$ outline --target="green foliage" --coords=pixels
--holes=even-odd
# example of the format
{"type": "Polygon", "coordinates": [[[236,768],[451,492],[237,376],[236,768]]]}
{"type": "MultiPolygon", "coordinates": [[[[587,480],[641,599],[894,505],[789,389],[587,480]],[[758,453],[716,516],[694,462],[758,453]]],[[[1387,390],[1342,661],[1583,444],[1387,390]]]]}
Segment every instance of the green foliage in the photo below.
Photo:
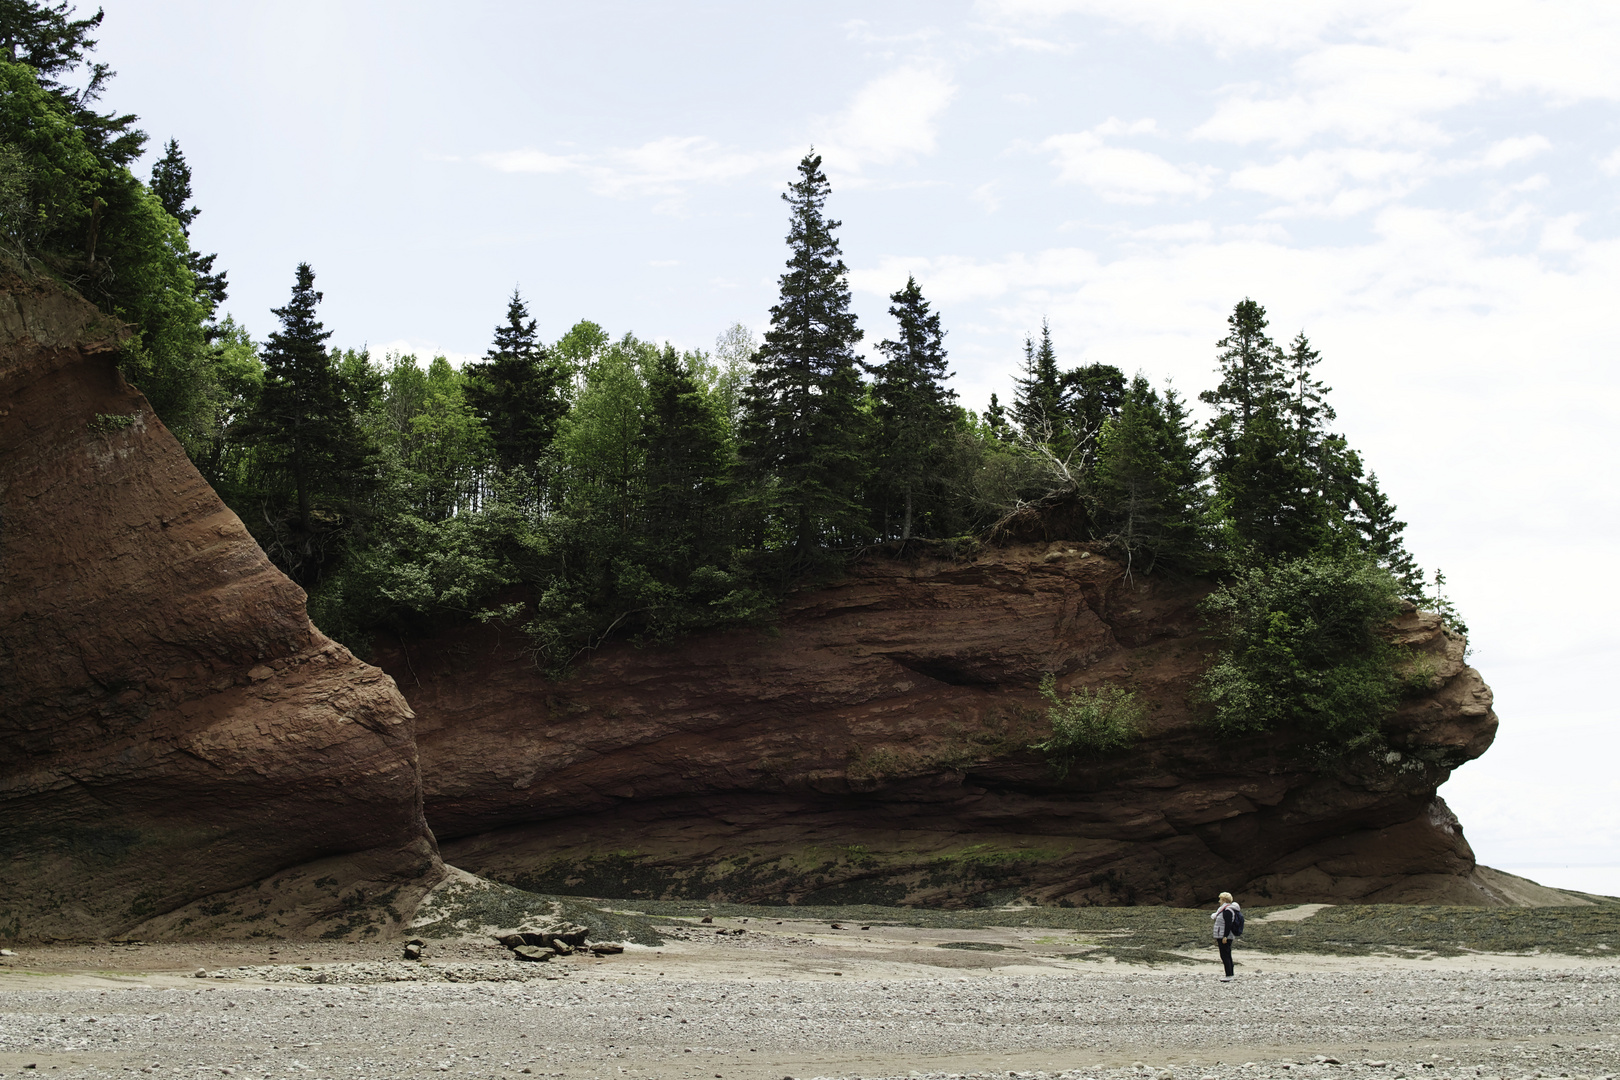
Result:
{"type": "Polygon", "coordinates": [[[324,344],[331,335],[314,316],[323,295],[313,288],[314,274],[308,263],[298,265],[289,304],[273,311],[281,323],[262,350],[263,382],[249,414],[240,422],[238,436],[256,450],[256,465],[264,482],[258,494],[260,522],[253,522],[261,543],[287,574],[307,586],[319,580],[331,562],[340,556],[345,532],[355,514],[355,503],[376,486],[375,444],[361,421],[371,410],[381,382],[362,354],[330,354],[324,344]]]}
{"type": "Polygon", "coordinates": [[[939,314],[931,310],[914,278],[909,278],[906,286],[892,294],[890,312],[899,323],[900,337],[878,345],[885,361],[871,369],[875,378],[872,388],[876,465],[873,489],[877,536],[910,539],[919,524],[924,535],[947,535],[952,531],[948,501],[942,497],[950,439],[957,424],[954,393],[943,385],[949,377],[939,314]]]}
{"type": "Polygon", "coordinates": [[[744,400],[743,455],[754,483],[753,495],[760,517],[756,546],[785,552],[789,569],[813,566],[823,549],[852,546],[866,537],[859,498],[865,474],[863,393],[853,346],[863,338],[852,310],[848,274],[834,232],[841,223],[826,218],[822,211],[830,189],[818,156],[811,152],[799,163],[800,178],[783,197],[791,205],[788,270],[780,277],[780,294],[744,400]]]}
{"type": "Polygon", "coordinates": [[[133,426],[139,418],[139,413],[129,414],[106,414],[98,413],[87,423],[87,428],[90,433],[103,436],[108,436],[127,429],[133,426]]]}
{"type": "MultiPolygon", "coordinates": [[[[112,73],[88,59],[101,18],[73,19],[69,3],[0,0],[0,242],[8,261],[65,280],[133,331],[119,359],[124,372],[281,567],[306,586],[322,625],[356,643],[378,630],[410,634],[452,619],[497,619],[525,626],[543,664],[559,669],[613,635],[657,643],[699,627],[759,618],[782,591],[839,571],[845,555],[885,541],[962,536],[1057,492],[1069,508],[1064,539],[1107,540],[1132,572],[1227,573],[1210,611],[1233,634],[1205,689],[1223,730],[1257,730],[1285,722],[1361,732],[1387,702],[1375,634],[1346,645],[1342,612],[1301,604],[1299,580],[1339,576],[1360,586],[1375,578],[1459,621],[1440,588],[1427,592],[1392,502],[1333,424],[1318,353],[1302,333],[1282,350],[1267,335],[1266,309],[1248,298],[1236,305],[1218,349],[1219,385],[1201,397],[1215,412],[1196,443],[1181,399],[1103,363],[1062,370],[1048,325],[1028,340],[1010,411],[993,394],[982,418],[959,408],[949,387],[942,321],[913,279],[890,297],[896,331],[865,361],[835,222],[824,215],[831,187],[813,151],[789,188],[789,257],[762,344],[740,324],[722,334],[712,354],[682,353],[581,320],[548,348],[515,289],[485,359],[459,372],[446,361],[329,351],[307,263],[263,348],[232,318],[215,319],[227,285],[212,256],[191,251],[192,173],[177,143],[168,141],[146,185],[129,172],[145,141],[133,117],[94,109],[112,73]]],[[[1075,732],[1124,704],[1062,702],[1075,732]]],[[[112,435],[115,422],[99,417],[90,429],[112,435]]]]}
{"type": "Polygon", "coordinates": [[[1364,553],[1320,554],[1236,571],[1201,607],[1224,646],[1199,686],[1199,698],[1209,707],[1212,725],[1223,734],[1240,735],[1287,729],[1303,731],[1338,746],[1356,746],[1376,739],[1382,722],[1394,711],[1402,687],[1398,667],[1402,654],[1388,641],[1384,631],[1399,609],[1399,588],[1389,572],[1364,553]]]}
{"type": "Polygon", "coordinates": [[[1064,695],[1058,692],[1054,675],[1048,672],[1040,682],[1040,693],[1049,703],[1047,714],[1053,734],[1030,747],[1046,755],[1060,775],[1064,775],[1080,761],[1126,748],[1138,740],[1146,711],[1133,692],[1117,686],[1082,688],[1064,695]]]}
{"type": "Polygon", "coordinates": [[[496,329],[494,344],[484,362],[469,366],[466,399],[485,426],[500,469],[521,471],[538,478],[541,463],[568,408],[564,395],[568,374],[564,365],[552,357],[539,344],[535,320],[529,317],[527,306],[515,289],[508,303],[507,322],[496,329]]]}
{"type": "Polygon", "coordinates": [[[1097,441],[1096,462],[1089,484],[1099,529],[1123,551],[1128,569],[1150,573],[1162,563],[1194,574],[1206,568],[1208,547],[1201,474],[1186,412],[1173,388],[1161,397],[1140,374],[1124,394],[1117,415],[1104,421],[1097,441]]]}

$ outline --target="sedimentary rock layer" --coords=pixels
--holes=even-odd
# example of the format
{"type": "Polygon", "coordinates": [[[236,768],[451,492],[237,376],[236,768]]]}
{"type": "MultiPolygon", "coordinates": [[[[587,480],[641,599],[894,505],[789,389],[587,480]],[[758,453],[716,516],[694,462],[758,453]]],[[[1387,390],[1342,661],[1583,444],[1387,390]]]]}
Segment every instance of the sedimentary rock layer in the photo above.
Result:
{"type": "Polygon", "coordinates": [[[411,712],[389,677],[322,636],[306,619],[303,592],[273,567],[240,522],[218,499],[141,396],[121,379],[112,361],[120,331],[82,300],[53,285],[8,275],[0,279],[0,870],[0,938],[90,937],[196,930],[285,933],[353,929],[404,913],[443,873],[422,813],[411,712]]]}
{"type": "Polygon", "coordinates": [[[1225,888],[1276,901],[1502,902],[1475,879],[1473,853],[1435,790],[1455,767],[1485,751],[1496,729],[1489,691],[1433,616],[1410,613],[1398,632],[1433,672],[1430,694],[1404,704],[1380,753],[1326,761],[1296,736],[1216,739],[1194,714],[1188,695],[1211,650],[1195,609],[1204,589],[1136,576],[1086,544],[1046,540],[993,547],[967,558],[867,559],[842,584],[790,598],[772,626],[702,634],[670,647],[608,646],[561,682],[542,678],[513,634],[473,628],[379,654],[416,709],[428,816],[454,865],[526,888],[607,896],[706,896],[751,901],[975,904],[1021,897],[1056,903],[1203,903],[1225,888]],[[1140,745],[1060,775],[1028,745],[1045,734],[1045,707],[1035,688],[1048,671],[1065,687],[1127,684],[1152,706],[1140,745]]]}

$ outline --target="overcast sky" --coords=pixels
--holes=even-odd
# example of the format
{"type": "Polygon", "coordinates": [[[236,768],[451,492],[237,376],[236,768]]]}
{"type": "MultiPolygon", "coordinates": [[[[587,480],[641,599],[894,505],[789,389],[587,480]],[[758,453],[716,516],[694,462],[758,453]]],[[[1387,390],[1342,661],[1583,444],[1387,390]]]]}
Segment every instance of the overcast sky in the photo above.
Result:
{"type": "Polygon", "coordinates": [[[1620,732],[1609,675],[1620,670],[1619,589],[1614,585],[1617,300],[1620,296],[1620,4],[1363,0],[1013,0],[976,3],[577,3],[108,0],[100,55],[119,71],[107,101],[139,114],[155,143],[177,137],[195,171],[196,243],[231,274],[230,311],[262,339],[300,261],[313,263],[335,345],[478,356],[516,284],[552,338],[580,318],[684,347],[706,347],[732,322],[763,328],[785,254],[783,190],[811,144],[824,154],[868,346],[890,333],[886,295],[913,273],[942,315],[965,403],[1008,396],[1023,337],[1049,318],[1061,362],[1108,362],[1194,392],[1207,386],[1226,313],[1246,295],[1266,304],[1279,339],[1305,329],[1321,351],[1342,427],[1401,508],[1418,561],[1445,569],[1503,723],[1496,747],[1443,788],[1483,862],[1503,867],[1620,863],[1620,732]]]}

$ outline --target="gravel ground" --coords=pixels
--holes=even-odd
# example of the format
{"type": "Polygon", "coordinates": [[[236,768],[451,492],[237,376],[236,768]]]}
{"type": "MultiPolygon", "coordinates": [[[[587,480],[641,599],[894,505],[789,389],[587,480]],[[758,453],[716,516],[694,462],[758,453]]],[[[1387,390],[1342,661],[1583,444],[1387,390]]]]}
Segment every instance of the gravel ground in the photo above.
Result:
{"type": "Polygon", "coordinates": [[[753,921],[744,935],[716,935],[713,927],[680,927],[663,948],[633,946],[622,956],[521,965],[484,942],[431,944],[427,963],[406,963],[379,942],[357,951],[336,943],[125,947],[65,946],[23,951],[0,976],[0,1077],[103,1077],[114,1074],[317,1078],[496,1077],[650,1077],[773,1080],[821,1077],[1174,1078],[1340,1077],[1347,1078],[1613,1077],[1620,1069],[1620,962],[1565,957],[1477,956],[1444,962],[1245,953],[1237,982],[1221,984],[1214,963],[1152,966],[1069,959],[1062,937],[1031,928],[983,930],[851,927],[753,921]],[[196,958],[214,961],[201,980],[182,968],[196,958]]]}

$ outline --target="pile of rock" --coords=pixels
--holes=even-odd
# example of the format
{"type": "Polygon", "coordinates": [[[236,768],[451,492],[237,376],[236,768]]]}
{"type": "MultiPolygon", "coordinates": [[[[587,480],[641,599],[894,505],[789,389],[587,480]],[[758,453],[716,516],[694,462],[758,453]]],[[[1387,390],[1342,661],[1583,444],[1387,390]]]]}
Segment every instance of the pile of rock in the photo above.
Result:
{"type": "Polygon", "coordinates": [[[556,930],[538,931],[520,931],[496,935],[496,940],[511,950],[515,958],[521,961],[539,962],[548,961],[556,956],[565,956],[584,951],[600,956],[623,953],[623,944],[607,942],[588,943],[589,928],[581,925],[569,925],[556,930]]]}

